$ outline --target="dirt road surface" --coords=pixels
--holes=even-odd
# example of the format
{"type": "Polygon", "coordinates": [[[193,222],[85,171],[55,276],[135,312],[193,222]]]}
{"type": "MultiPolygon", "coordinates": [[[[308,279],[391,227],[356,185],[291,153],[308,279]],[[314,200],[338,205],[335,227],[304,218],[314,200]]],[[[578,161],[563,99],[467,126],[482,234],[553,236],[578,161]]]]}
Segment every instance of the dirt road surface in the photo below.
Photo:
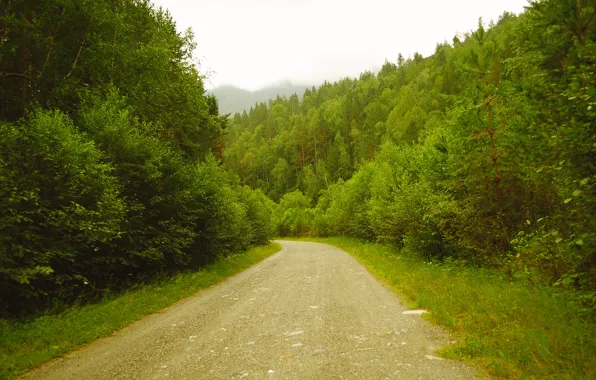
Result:
{"type": "Polygon", "coordinates": [[[283,248],[279,253],[222,283],[137,322],[114,334],[48,363],[25,375],[27,379],[303,379],[475,379],[476,371],[463,363],[440,358],[434,353],[436,348],[449,343],[449,338],[445,332],[422,319],[419,315],[402,314],[406,310],[395,295],[383,286],[349,255],[337,248],[318,243],[279,241],[283,248]]]}

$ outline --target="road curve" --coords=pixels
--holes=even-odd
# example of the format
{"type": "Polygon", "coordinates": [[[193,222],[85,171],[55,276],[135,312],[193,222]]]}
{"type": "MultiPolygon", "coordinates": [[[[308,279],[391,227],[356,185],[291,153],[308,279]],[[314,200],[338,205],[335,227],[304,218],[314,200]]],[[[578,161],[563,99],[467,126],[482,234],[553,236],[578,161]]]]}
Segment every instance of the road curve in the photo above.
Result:
{"type": "Polygon", "coordinates": [[[222,283],[137,322],[114,334],[39,367],[23,376],[28,379],[280,379],[458,379],[475,378],[475,370],[460,362],[438,358],[433,353],[435,348],[449,342],[446,333],[415,315],[405,315],[397,297],[383,286],[349,255],[337,248],[318,243],[279,241],[283,248],[280,252],[222,283]]]}

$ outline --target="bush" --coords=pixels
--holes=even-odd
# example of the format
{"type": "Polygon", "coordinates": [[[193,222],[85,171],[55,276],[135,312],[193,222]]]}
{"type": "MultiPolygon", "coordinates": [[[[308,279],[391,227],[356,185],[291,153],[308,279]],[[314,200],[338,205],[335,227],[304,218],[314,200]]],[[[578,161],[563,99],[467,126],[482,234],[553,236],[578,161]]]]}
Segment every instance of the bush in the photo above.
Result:
{"type": "Polygon", "coordinates": [[[311,202],[301,191],[297,190],[290,193],[286,193],[280,200],[275,219],[276,230],[278,235],[283,236],[309,236],[312,229],[313,216],[312,209],[309,208],[311,202]]]}
{"type": "Polygon", "coordinates": [[[246,186],[237,188],[238,200],[245,208],[245,218],[248,224],[249,232],[247,236],[247,243],[250,245],[267,243],[273,232],[274,227],[272,221],[273,210],[276,204],[263,193],[260,189],[253,190],[246,186]]]}
{"type": "Polygon", "coordinates": [[[103,275],[106,266],[113,264],[111,255],[122,233],[121,226],[126,210],[112,166],[104,162],[104,156],[90,140],[76,131],[70,119],[62,113],[37,110],[29,120],[14,124],[0,124],[0,192],[0,300],[5,312],[46,306],[56,298],[71,299],[90,290],[88,283],[103,275]]]}
{"type": "Polygon", "coordinates": [[[374,237],[368,216],[369,202],[371,195],[370,181],[373,173],[373,165],[366,165],[356,172],[352,178],[344,183],[342,187],[335,194],[327,211],[331,234],[340,235],[352,236],[365,239],[370,239],[374,237]]]}
{"type": "Polygon", "coordinates": [[[36,111],[29,120],[15,124],[1,123],[0,132],[4,137],[0,144],[0,211],[3,217],[0,221],[0,301],[5,307],[0,313],[34,312],[51,306],[68,304],[78,299],[82,301],[152,278],[159,273],[199,267],[220,257],[266,242],[271,235],[272,202],[262,192],[236,186],[231,175],[223,171],[213,155],[208,155],[203,162],[193,161],[166,142],[156,137],[154,125],[141,123],[132,117],[123,99],[114,92],[104,98],[98,97],[86,102],[77,115],[80,129],[76,128],[69,117],[60,112],[36,111]]]}

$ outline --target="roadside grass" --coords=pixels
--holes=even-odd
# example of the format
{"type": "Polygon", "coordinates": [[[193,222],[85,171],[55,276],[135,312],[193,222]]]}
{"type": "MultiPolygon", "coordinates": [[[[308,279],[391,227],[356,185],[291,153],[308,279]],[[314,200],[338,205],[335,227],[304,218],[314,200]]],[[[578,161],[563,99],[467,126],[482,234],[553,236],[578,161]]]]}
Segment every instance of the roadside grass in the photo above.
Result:
{"type": "Polygon", "coordinates": [[[70,309],[57,315],[46,315],[27,321],[16,322],[0,319],[0,379],[6,379],[19,375],[34,366],[66,353],[81,345],[94,341],[128,325],[146,315],[154,313],[175,302],[191,295],[249,267],[279,251],[281,247],[277,242],[253,248],[245,252],[224,258],[196,272],[182,273],[168,279],[163,279],[152,284],[144,285],[98,303],[70,309]]]}
{"type": "Polygon", "coordinates": [[[527,283],[508,281],[498,274],[486,269],[466,267],[455,263],[447,264],[426,262],[421,258],[400,252],[394,247],[346,238],[311,238],[299,240],[327,243],[342,249],[352,255],[372,273],[390,285],[396,292],[404,297],[409,307],[428,309],[427,319],[452,331],[457,343],[443,349],[440,354],[445,357],[469,360],[485,369],[491,377],[543,379],[596,379],[596,316],[591,311],[584,308],[576,295],[568,292],[558,292],[547,286],[537,286],[529,287],[527,283]]]}

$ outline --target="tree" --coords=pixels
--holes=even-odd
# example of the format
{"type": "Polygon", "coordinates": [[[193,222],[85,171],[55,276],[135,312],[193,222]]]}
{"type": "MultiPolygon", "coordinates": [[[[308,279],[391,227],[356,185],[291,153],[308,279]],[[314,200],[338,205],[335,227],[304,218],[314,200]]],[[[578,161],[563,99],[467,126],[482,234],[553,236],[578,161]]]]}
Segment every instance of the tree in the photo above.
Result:
{"type": "Polygon", "coordinates": [[[273,180],[273,186],[271,194],[272,199],[277,200],[290,189],[290,179],[292,175],[292,170],[290,166],[287,161],[283,158],[278,158],[278,160],[271,172],[271,176],[273,180]]]}
{"type": "MultiPolygon", "coordinates": [[[[215,259],[266,241],[272,231],[270,220],[272,205],[260,192],[239,187],[237,178],[222,169],[224,135],[229,119],[220,113],[217,98],[205,94],[202,77],[193,63],[194,42],[191,30],[179,34],[169,13],[144,0],[34,1],[11,0],[0,4],[0,133],[0,213],[0,314],[24,314],[101,298],[107,289],[114,292],[164,273],[199,267],[215,259]]],[[[254,126],[248,113],[234,119],[251,130],[231,132],[241,142],[228,156],[237,170],[245,170],[242,180],[267,188],[269,174],[276,161],[269,146],[260,144],[266,137],[267,120],[254,126]]],[[[287,110],[280,98],[277,118],[271,121],[274,128],[283,128],[287,110]]],[[[254,108],[267,118],[267,104],[254,108]]]]}
{"type": "Polygon", "coordinates": [[[2,313],[15,313],[47,306],[57,299],[72,300],[92,289],[85,284],[95,284],[106,280],[106,271],[113,271],[118,265],[112,254],[122,237],[124,219],[127,208],[121,197],[119,185],[113,173],[113,166],[105,162],[104,156],[94,143],[76,131],[71,120],[61,112],[37,109],[29,120],[16,123],[0,123],[0,128],[3,138],[0,144],[0,211],[3,216],[0,222],[0,299],[2,303],[2,313]]]}

